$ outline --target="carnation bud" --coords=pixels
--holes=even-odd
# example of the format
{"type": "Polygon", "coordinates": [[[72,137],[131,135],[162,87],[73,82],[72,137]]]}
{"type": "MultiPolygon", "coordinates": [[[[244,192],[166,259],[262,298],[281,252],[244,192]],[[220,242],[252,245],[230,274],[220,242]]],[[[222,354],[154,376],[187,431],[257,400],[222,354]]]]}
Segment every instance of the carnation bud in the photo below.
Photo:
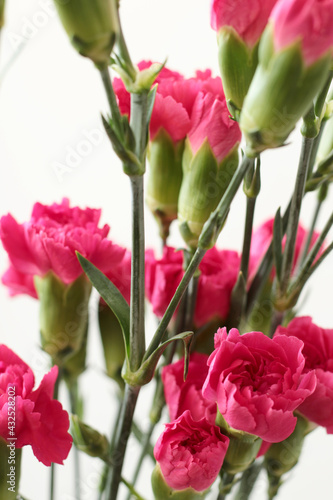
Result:
{"type": "Polygon", "coordinates": [[[161,128],[154,138],[149,144],[148,156],[150,168],[149,170],[146,200],[148,206],[155,217],[159,225],[161,238],[165,241],[169,234],[169,228],[172,221],[177,218],[178,202],[178,198],[183,175],[182,170],[182,158],[184,146],[184,141],[174,142],[166,131],[161,128]]]}
{"type": "Polygon", "coordinates": [[[291,470],[297,463],[301,453],[305,436],[308,431],[308,426],[309,422],[298,414],[297,423],[294,431],[288,438],[281,442],[271,444],[265,455],[265,465],[269,480],[269,490],[270,498],[273,498],[276,494],[281,483],[281,479],[283,475],[291,470]]]}
{"type": "Polygon", "coordinates": [[[189,247],[193,248],[197,247],[199,237],[205,223],[217,206],[229,184],[237,168],[238,162],[238,144],[220,161],[215,157],[208,141],[205,141],[198,151],[194,155],[188,143],[186,144],[183,159],[183,179],[179,196],[178,217],[181,235],[189,247]]]}
{"type": "Polygon", "coordinates": [[[320,92],[327,78],[331,64],[331,52],[327,50],[314,59],[308,59],[302,49],[302,37],[298,36],[288,44],[280,49],[277,45],[275,36],[278,19],[273,18],[267,27],[264,33],[259,46],[259,63],[244,102],[240,120],[240,126],[245,135],[247,144],[247,156],[253,156],[268,148],[273,148],[282,146],[299,119],[304,116],[310,107],[315,96],[320,92]]]}
{"type": "Polygon", "coordinates": [[[19,487],[21,467],[21,460],[22,448],[15,448],[15,441],[10,440],[7,442],[0,437],[0,462],[2,465],[2,472],[0,475],[0,496],[1,500],[17,500],[19,497],[17,492],[19,487]]]}
{"type": "Polygon", "coordinates": [[[64,359],[62,369],[62,375],[69,387],[76,383],[79,376],[85,371],[86,367],[87,340],[88,334],[88,327],[86,329],[82,343],[78,351],[77,351],[72,355],[64,359]]]}
{"type": "Polygon", "coordinates": [[[96,64],[100,66],[108,65],[111,53],[119,27],[117,12],[117,4],[116,0],[54,0],[61,21],[70,39],[72,44],[80,54],[91,59],[96,64]]]}
{"type": "Polygon", "coordinates": [[[100,434],[99,432],[87,425],[82,422],[77,415],[72,415],[72,431],[74,443],[77,448],[90,456],[95,457],[101,458],[103,460],[108,454],[109,448],[109,444],[107,439],[105,435],[100,434]]]}
{"type": "Polygon", "coordinates": [[[101,299],[99,307],[99,327],[102,341],[107,374],[111,378],[117,382],[122,389],[124,386],[124,382],[121,376],[121,372],[125,358],[125,349],[122,331],[118,320],[111,309],[101,299]]]}
{"type": "Polygon", "coordinates": [[[5,0],[0,0],[0,27],[1,29],[4,25],[5,20],[4,18],[5,4],[5,0]]]}
{"type": "Polygon", "coordinates": [[[187,488],[183,490],[175,490],[169,487],[166,483],[158,463],[153,470],[151,481],[152,481],[152,487],[154,495],[156,500],[199,500],[204,498],[207,494],[207,489],[203,492],[198,492],[191,488],[187,488]]]}
{"type": "Polygon", "coordinates": [[[83,274],[76,280],[68,285],[59,280],[51,271],[43,277],[35,276],[34,281],[40,303],[40,328],[42,347],[52,358],[54,362],[60,366],[73,354],[79,351],[84,341],[87,329],[88,315],[88,303],[91,291],[91,284],[83,274]]]}

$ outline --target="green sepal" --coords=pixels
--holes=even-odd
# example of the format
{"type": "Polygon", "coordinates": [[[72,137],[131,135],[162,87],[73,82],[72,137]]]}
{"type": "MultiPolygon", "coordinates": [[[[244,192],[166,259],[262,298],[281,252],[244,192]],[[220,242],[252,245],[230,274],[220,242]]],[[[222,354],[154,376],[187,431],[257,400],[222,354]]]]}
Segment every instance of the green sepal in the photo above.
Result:
{"type": "Polygon", "coordinates": [[[117,64],[112,64],[112,68],[119,74],[126,88],[129,93],[139,94],[149,92],[160,71],[165,67],[166,61],[163,63],[153,63],[150,67],[140,71],[138,70],[136,74],[135,80],[129,76],[128,72],[124,70],[122,66],[117,64]]]}
{"type": "Polygon", "coordinates": [[[255,198],[259,195],[261,187],[261,175],[260,168],[261,166],[260,157],[258,157],[256,163],[256,167],[253,167],[248,170],[244,178],[243,190],[248,198],[255,198]]]}
{"type": "Polygon", "coordinates": [[[179,195],[178,204],[178,218],[181,235],[189,247],[195,249],[198,245],[198,240],[205,223],[220,201],[232,178],[238,166],[238,145],[236,145],[226,157],[219,164],[217,161],[207,140],[205,140],[199,150],[193,155],[189,141],[186,139],[183,157],[183,179],[179,195]]]}
{"type": "Polygon", "coordinates": [[[280,207],[277,211],[274,221],[273,232],[273,254],[276,272],[276,276],[279,283],[281,281],[282,267],[282,244],[283,232],[280,207]]]}
{"type": "Polygon", "coordinates": [[[64,359],[62,366],[62,376],[66,383],[69,387],[73,384],[75,384],[79,376],[85,371],[86,367],[86,354],[87,350],[88,330],[88,321],[86,327],[86,328],[81,346],[80,346],[79,350],[70,356],[64,359]]]}
{"type": "Polygon", "coordinates": [[[218,33],[217,37],[219,50],[218,53],[219,66],[222,79],[224,92],[226,97],[229,109],[235,119],[238,119],[238,113],[242,108],[244,99],[247,93],[258,63],[258,43],[252,48],[248,47],[240,37],[233,27],[229,26],[224,26],[218,33]]]}
{"type": "Polygon", "coordinates": [[[99,458],[103,460],[107,457],[109,450],[109,444],[108,440],[105,435],[100,434],[99,432],[81,421],[77,415],[72,415],[71,420],[71,433],[73,437],[73,442],[77,449],[83,452],[92,457],[99,458]]]}
{"type": "Polygon", "coordinates": [[[324,130],[321,138],[320,143],[316,157],[316,163],[318,171],[322,174],[326,174],[331,170],[333,173],[333,154],[332,156],[333,150],[333,115],[326,121],[324,130]],[[324,162],[331,156],[331,162],[330,160],[326,166],[324,162]]]}
{"type": "Polygon", "coordinates": [[[282,146],[299,119],[306,114],[311,105],[314,98],[323,87],[329,73],[331,64],[331,55],[327,53],[307,68],[303,60],[301,44],[299,40],[276,53],[274,52],[272,26],[268,25],[262,37],[259,47],[259,63],[244,102],[240,123],[241,128],[245,135],[247,146],[246,152],[248,156],[253,156],[268,148],[273,148],[282,146]]]}
{"type": "Polygon", "coordinates": [[[128,362],[124,368],[122,376],[127,383],[132,386],[142,386],[148,384],[152,379],[154,375],[157,364],[161,356],[170,343],[180,340],[183,340],[185,351],[184,374],[184,378],[186,377],[188,369],[189,357],[188,355],[193,336],[193,332],[184,332],[174,336],[161,344],[159,346],[148,358],[143,360],[142,364],[136,372],[131,372],[129,366],[128,362]]]}
{"type": "Polygon", "coordinates": [[[154,494],[155,500],[202,500],[208,494],[209,490],[206,490],[202,492],[195,491],[193,488],[187,488],[183,490],[175,490],[169,487],[166,483],[160,468],[159,464],[157,464],[153,470],[151,481],[154,494]]]}
{"type": "Polygon", "coordinates": [[[17,500],[21,498],[18,492],[20,480],[22,448],[15,448],[15,441],[10,441],[6,442],[0,435],[0,462],[1,466],[0,481],[0,496],[1,500],[17,500]]]}
{"type": "Polygon", "coordinates": [[[147,129],[147,137],[148,135],[149,126],[152,114],[156,96],[157,90],[157,85],[158,84],[154,85],[148,93],[147,102],[147,119],[146,123],[147,129]]]}
{"type": "Polygon", "coordinates": [[[52,271],[42,277],[34,276],[34,282],[38,295],[40,306],[40,311],[39,315],[41,340],[42,348],[51,356],[54,363],[61,366],[75,353],[79,351],[84,341],[87,330],[88,314],[88,303],[91,291],[91,286],[89,282],[83,274],[76,280],[72,283],[68,285],[64,284],[52,271]]]}
{"type": "Polygon", "coordinates": [[[262,439],[257,436],[238,430],[231,428],[218,410],[217,412],[216,423],[220,428],[222,433],[229,438],[229,443],[226,455],[223,463],[222,470],[231,475],[237,474],[238,472],[242,472],[248,468],[254,461],[262,444],[262,439]]]}
{"type": "Polygon", "coordinates": [[[184,140],[174,143],[170,136],[164,129],[160,129],[152,141],[149,142],[148,153],[149,166],[146,196],[146,203],[159,224],[161,237],[166,240],[169,232],[169,227],[172,221],[177,218],[178,200],[183,175],[182,166],[182,159],[184,147],[184,140]]]}
{"type": "Polygon", "coordinates": [[[117,318],[121,327],[124,341],[126,357],[128,361],[130,357],[130,309],[128,304],[123,296],[116,286],[95,266],[92,263],[77,252],[77,256],[81,266],[92,284],[113,312],[117,318]]]}
{"type": "Polygon", "coordinates": [[[98,67],[104,67],[108,65],[110,57],[119,29],[119,25],[117,11],[117,6],[115,0],[83,0],[73,0],[67,1],[59,0],[55,0],[55,5],[62,23],[73,45],[80,54],[91,59],[98,67]]]}

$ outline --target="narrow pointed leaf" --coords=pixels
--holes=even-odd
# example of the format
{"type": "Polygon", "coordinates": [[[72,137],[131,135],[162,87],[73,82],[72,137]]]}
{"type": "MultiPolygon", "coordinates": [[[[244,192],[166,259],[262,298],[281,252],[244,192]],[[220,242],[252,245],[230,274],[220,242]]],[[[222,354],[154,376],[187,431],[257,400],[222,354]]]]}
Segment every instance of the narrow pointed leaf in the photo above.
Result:
{"type": "Polygon", "coordinates": [[[157,89],[157,85],[154,85],[154,86],[150,91],[148,95],[147,102],[147,128],[149,128],[149,125],[153,109],[156,96],[157,89]]]}
{"type": "Polygon", "coordinates": [[[93,285],[116,316],[121,326],[125,345],[126,356],[129,358],[130,352],[130,309],[128,304],[123,296],[116,286],[96,267],[92,263],[77,252],[77,256],[82,268],[93,285]]]}

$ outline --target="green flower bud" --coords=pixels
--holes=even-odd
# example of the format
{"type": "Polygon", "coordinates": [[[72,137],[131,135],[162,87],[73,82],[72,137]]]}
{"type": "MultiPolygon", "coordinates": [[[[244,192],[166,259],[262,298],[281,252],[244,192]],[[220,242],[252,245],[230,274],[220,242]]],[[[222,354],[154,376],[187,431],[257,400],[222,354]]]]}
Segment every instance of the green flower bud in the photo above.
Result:
{"type": "Polygon", "coordinates": [[[5,0],[0,0],[0,27],[1,29],[4,25],[5,20],[4,16],[5,6],[5,0]]]}
{"type": "Polygon", "coordinates": [[[72,433],[75,446],[80,450],[92,457],[97,457],[103,460],[107,457],[109,449],[109,444],[106,436],[101,434],[97,431],[89,426],[85,424],[79,419],[77,415],[72,415],[72,433]]]}
{"type": "Polygon", "coordinates": [[[69,386],[77,381],[78,377],[85,371],[86,367],[87,338],[88,336],[88,322],[87,324],[85,333],[83,339],[82,344],[78,351],[74,352],[74,354],[64,359],[62,369],[62,375],[64,379],[69,386]]]}
{"type": "Polygon", "coordinates": [[[91,284],[83,274],[72,283],[68,285],[62,283],[51,271],[43,277],[35,276],[35,285],[40,303],[40,325],[41,341],[43,349],[51,356],[55,364],[62,366],[67,359],[73,354],[79,351],[84,341],[87,329],[88,315],[88,303],[91,291],[91,284]]]}
{"type": "Polygon", "coordinates": [[[107,374],[111,378],[116,381],[122,389],[124,386],[124,382],[121,376],[121,372],[125,358],[125,349],[122,331],[118,320],[110,308],[105,303],[101,301],[99,307],[99,325],[103,348],[107,374]]]}
{"type": "Polygon", "coordinates": [[[292,434],[285,440],[279,443],[272,443],[265,455],[265,465],[269,480],[269,490],[270,498],[276,495],[280,485],[282,476],[293,468],[297,463],[301,453],[305,436],[309,429],[308,425],[309,423],[306,419],[299,415],[298,415],[296,427],[292,434]]]}
{"type": "Polygon", "coordinates": [[[329,171],[333,173],[333,157],[331,160],[330,164],[325,165],[325,170],[322,165],[321,165],[328,157],[333,155],[333,117],[332,115],[326,123],[320,143],[316,158],[316,164],[320,173],[326,173],[329,171]]]}
{"type": "Polygon", "coordinates": [[[119,26],[116,0],[54,0],[59,15],[62,23],[73,45],[80,54],[91,59],[96,64],[100,66],[104,66],[108,65],[116,36],[119,31],[119,26]]]}
{"type": "Polygon", "coordinates": [[[169,234],[169,228],[172,221],[177,218],[178,202],[179,193],[183,176],[182,167],[182,159],[184,147],[184,141],[174,142],[165,130],[161,128],[154,138],[149,144],[148,156],[150,168],[148,178],[146,201],[148,206],[155,217],[159,225],[161,238],[165,241],[169,234]]]}
{"type": "Polygon", "coordinates": [[[309,109],[313,100],[325,83],[331,66],[331,55],[327,52],[313,63],[309,65],[305,64],[302,53],[301,44],[299,40],[276,52],[274,48],[273,32],[272,25],[268,25],[264,33],[259,46],[259,63],[244,102],[240,121],[240,125],[245,135],[247,143],[247,156],[253,156],[268,148],[273,148],[282,146],[297,122],[309,109]]]}
{"type": "Polygon", "coordinates": [[[154,469],[152,475],[151,479],[153,492],[156,500],[199,500],[204,499],[208,492],[206,489],[204,492],[198,492],[191,488],[186,489],[177,491],[169,487],[165,481],[159,465],[157,464],[154,469]]]}
{"type": "Polygon", "coordinates": [[[258,43],[253,47],[246,44],[233,27],[229,26],[225,26],[219,30],[217,37],[219,51],[218,56],[220,70],[223,86],[229,109],[233,116],[237,119],[239,112],[242,108],[244,99],[247,93],[258,63],[258,43]]]}
{"type": "Polygon", "coordinates": [[[238,155],[237,146],[233,148],[225,158],[219,163],[213,153],[207,141],[205,141],[198,151],[194,155],[188,142],[186,142],[183,158],[183,179],[180,192],[178,204],[178,217],[181,235],[190,248],[196,248],[200,234],[205,223],[218,204],[229,184],[237,168],[238,162],[238,155]]]}
{"type": "Polygon", "coordinates": [[[15,442],[13,441],[8,443],[0,437],[0,462],[1,466],[0,483],[0,496],[1,500],[16,500],[20,498],[18,493],[19,487],[21,467],[21,460],[22,448],[15,448],[15,442]]]}

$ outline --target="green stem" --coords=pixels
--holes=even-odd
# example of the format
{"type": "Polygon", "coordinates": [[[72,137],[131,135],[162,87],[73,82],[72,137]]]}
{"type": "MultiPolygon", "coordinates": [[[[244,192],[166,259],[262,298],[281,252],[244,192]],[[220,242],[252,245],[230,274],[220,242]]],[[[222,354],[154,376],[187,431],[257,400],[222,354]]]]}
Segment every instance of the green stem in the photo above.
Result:
{"type": "Polygon", "coordinates": [[[282,297],[287,290],[291,274],[293,263],[296,239],[299,221],[300,211],[305,188],[305,185],[311,156],[311,152],[313,145],[313,139],[311,138],[304,137],[302,147],[298,170],[295,187],[291,203],[290,214],[288,221],[286,246],[283,255],[281,282],[279,288],[279,293],[282,297]]]}
{"type": "Polygon", "coordinates": [[[217,500],[225,500],[227,496],[231,491],[234,481],[235,475],[224,472],[223,471],[221,478],[220,486],[220,490],[218,495],[217,500]]]}
{"type": "Polygon", "coordinates": [[[140,389],[140,387],[133,387],[126,385],[123,403],[118,426],[117,427],[117,433],[115,441],[115,446],[110,459],[110,464],[112,464],[106,498],[109,500],[116,500],[121,479],[123,463],[128,440],[131,432],[131,426],[136,404],[140,389]]]}
{"type": "MultiPolygon", "coordinates": [[[[55,484],[56,478],[55,463],[51,462],[50,479],[50,500],[54,500],[55,498],[55,484]]],[[[57,400],[58,400],[59,392],[59,388],[62,377],[62,371],[60,367],[59,368],[58,376],[55,383],[54,390],[53,398],[57,400]]]]}
{"type": "Polygon", "coordinates": [[[318,197],[317,201],[313,215],[311,226],[308,233],[302,252],[298,260],[297,267],[298,268],[295,273],[297,276],[299,270],[301,266],[304,262],[307,256],[311,246],[312,239],[318,219],[319,215],[322,205],[322,200],[318,197]]]}
{"type": "Polygon", "coordinates": [[[145,252],[144,229],[144,206],[143,183],[143,176],[130,177],[132,190],[132,218],[133,222],[132,231],[132,263],[131,286],[130,332],[130,369],[134,372],[140,367],[145,351],[145,286],[144,282],[145,270],[145,252]]]}
{"type": "Polygon", "coordinates": [[[119,138],[121,138],[123,134],[121,123],[122,121],[120,111],[118,106],[116,97],[114,92],[109,70],[109,67],[103,67],[99,70],[101,76],[104,87],[109,105],[112,119],[119,138]]]}
{"type": "Polygon", "coordinates": [[[248,500],[250,496],[256,482],[263,467],[263,462],[259,463],[258,464],[256,460],[247,470],[243,472],[240,482],[238,490],[233,500],[248,500]]]}
{"type": "Polygon", "coordinates": [[[251,198],[247,197],[246,210],[246,216],[244,232],[244,236],[242,253],[241,264],[240,269],[243,275],[245,282],[247,281],[248,274],[248,270],[250,255],[250,251],[252,236],[253,225],[255,208],[257,197],[253,197],[251,198]]]}
{"type": "MultiPolygon", "coordinates": [[[[77,415],[81,413],[79,410],[78,381],[76,378],[75,381],[70,381],[67,385],[69,394],[70,402],[71,414],[77,415]]],[[[81,498],[80,492],[81,476],[79,451],[76,446],[73,447],[74,459],[74,468],[75,488],[76,500],[80,500],[81,498]]]]}
{"type": "Polygon", "coordinates": [[[138,500],[145,500],[135,489],[133,485],[128,482],[125,478],[124,479],[122,476],[121,481],[129,490],[129,498],[133,495],[138,500]]]}
{"type": "Polygon", "coordinates": [[[137,72],[133,64],[126,44],[122,29],[119,13],[119,8],[118,10],[119,32],[117,36],[116,43],[119,50],[119,56],[123,66],[126,70],[127,74],[131,77],[133,83],[136,79],[137,72]]]}
{"type": "Polygon", "coordinates": [[[199,245],[193,256],[175,293],[166,311],[144,356],[144,360],[148,359],[151,354],[157,349],[162,340],[171,319],[191,279],[198,267],[206,252],[216,240],[226,218],[232,201],[248,169],[253,165],[254,160],[244,157],[242,163],[236,172],[216,209],[211,214],[204,226],[201,234],[199,238],[199,245]]]}

